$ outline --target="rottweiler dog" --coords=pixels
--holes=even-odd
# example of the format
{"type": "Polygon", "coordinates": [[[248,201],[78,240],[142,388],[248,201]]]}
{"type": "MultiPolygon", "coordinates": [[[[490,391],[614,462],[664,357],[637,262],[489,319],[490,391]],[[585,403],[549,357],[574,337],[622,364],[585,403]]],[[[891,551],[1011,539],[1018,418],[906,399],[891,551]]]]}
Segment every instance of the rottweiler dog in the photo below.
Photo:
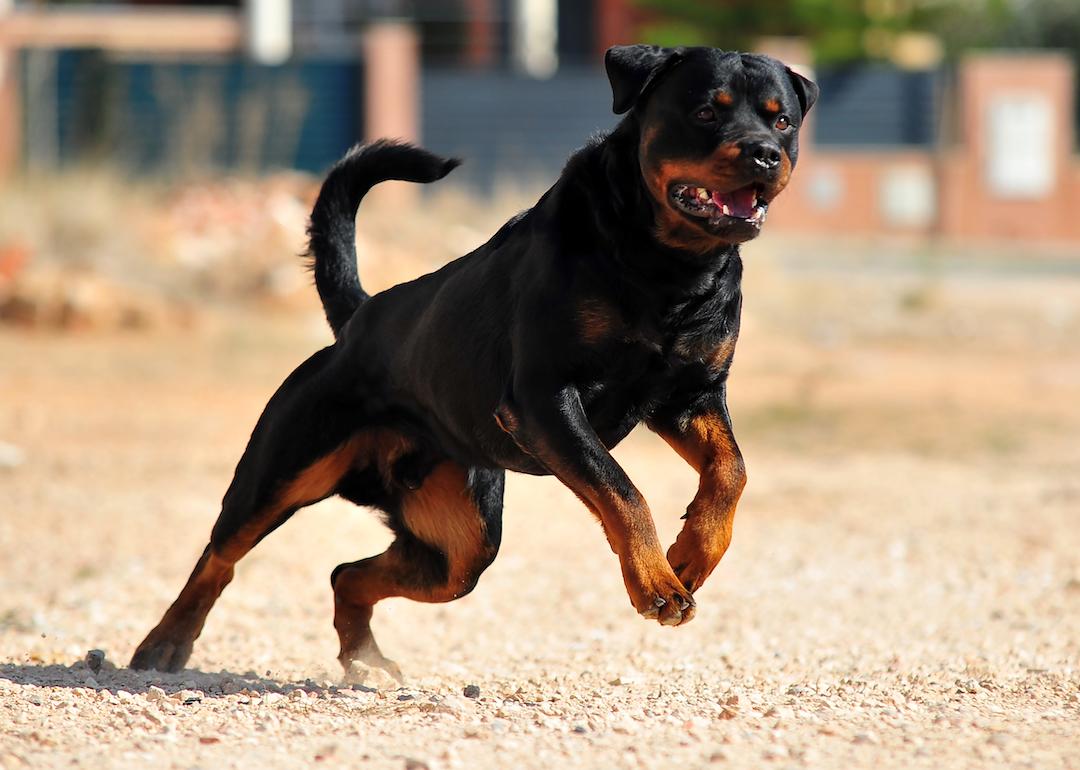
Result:
{"type": "Polygon", "coordinates": [[[132,656],[132,668],[176,671],[185,665],[209,611],[246,552],[303,507],[333,495],[382,511],[396,539],[378,556],[338,566],[331,575],[341,662],[348,674],[355,662],[400,673],[378,648],[370,628],[374,604],[390,596],[445,603],[469,593],[499,550],[505,471],[554,476],[573,491],[600,522],[619,563],[630,601],[638,614],[673,627],[695,616],[695,595],[730,545],[734,512],[747,477],[726,406],[726,384],[740,324],[742,266],[738,245],[759,235],[772,201],[787,186],[798,156],[798,130],[819,91],[814,84],[768,56],[716,50],[635,45],[610,48],[604,59],[620,124],[573,155],[559,178],[534,207],[509,220],[486,244],[432,273],[369,297],[356,271],[355,217],[360,201],[373,184],[392,179],[428,183],[442,178],[458,164],[407,144],[382,141],[354,148],[327,174],[308,227],[315,282],[336,341],[301,364],[270,399],[242,455],[207,546],[179,596],[132,656]],[[665,555],[647,503],[609,451],[643,421],[701,475],[682,530],[665,555]]]}

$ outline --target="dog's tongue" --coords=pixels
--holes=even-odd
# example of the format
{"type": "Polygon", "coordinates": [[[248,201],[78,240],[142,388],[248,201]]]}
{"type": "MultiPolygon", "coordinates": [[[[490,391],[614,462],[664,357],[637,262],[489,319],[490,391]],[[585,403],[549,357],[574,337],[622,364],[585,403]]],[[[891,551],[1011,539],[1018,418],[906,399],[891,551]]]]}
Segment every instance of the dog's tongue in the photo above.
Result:
{"type": "Polygon", "coordinates": [[[715,205],[722,210],[726,207],[728,209],[724,213],[730,216],[742,218],[750,218],[754,212],[754,207],[757,195],[753,186],[749,186],[725,193],[713,192],[712,198],[715,205]]]}

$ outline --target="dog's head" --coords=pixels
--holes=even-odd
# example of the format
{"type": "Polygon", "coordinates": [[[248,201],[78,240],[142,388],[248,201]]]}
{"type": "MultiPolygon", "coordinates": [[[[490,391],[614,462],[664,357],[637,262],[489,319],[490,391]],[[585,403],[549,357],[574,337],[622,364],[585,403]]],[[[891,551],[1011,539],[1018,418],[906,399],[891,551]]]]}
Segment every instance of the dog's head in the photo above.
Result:
{"type": "Polygon", "coordinates": [[[744,242],[759,235],[770,203],[787,186],[798,155],[798,130],[819,92],[816,85],[773,58],[762,55],[733,53],[710,48],[665,48],[635,44],[609,48],[604,61],[613,92],[613,108],[617,115],[633,110],[640,126],[639,165],[656,217],[656,238],[668,246],[699,253],[711,252],[724,245],[744,242]]]}

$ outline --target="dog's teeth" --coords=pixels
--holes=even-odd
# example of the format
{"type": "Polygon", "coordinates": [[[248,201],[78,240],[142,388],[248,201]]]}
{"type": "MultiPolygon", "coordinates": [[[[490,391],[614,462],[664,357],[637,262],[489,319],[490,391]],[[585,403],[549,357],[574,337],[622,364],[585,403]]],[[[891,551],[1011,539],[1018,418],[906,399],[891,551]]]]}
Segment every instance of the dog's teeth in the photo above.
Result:
{"type": "Polygon", "coordinates": [[[728,216],[730,216],[730,210],[727,204],[723,204],[722,207],[722,211],[723,215],[728,216]]]}
{"type": "Polygon", "coordinates": [[[711,197],[707,189],[702,187],[698,187],[696,193],[698,199],[704,201],[708,200],[711,197]]]}

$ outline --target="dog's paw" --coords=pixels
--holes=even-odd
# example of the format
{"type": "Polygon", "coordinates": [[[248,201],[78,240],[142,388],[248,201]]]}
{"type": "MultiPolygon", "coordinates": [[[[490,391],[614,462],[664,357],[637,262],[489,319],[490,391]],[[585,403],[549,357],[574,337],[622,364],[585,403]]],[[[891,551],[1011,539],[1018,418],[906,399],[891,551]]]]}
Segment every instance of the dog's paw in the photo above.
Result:
{"type": "Polygon", "coordinates": [[[661,625],[674,626],[682,625],[693,618],[696,608],[693,596],[682,584],[667,564],[662,565],[650,570],[640,571],[627,581],[628,592],[635,608],[644,618],[657,620],[661,625]]]}
{"type": "Polygon", "coordinates": [[[692,593],[698,590],[713,571],[721,559],[726,550],[728,539],[711,537],[695,530],[684,529],[667,553],[667,560],[683,586],[692,593]]]}
{"type": "Polygon", "coordinates": [[[344,682],[349,685],[377,689],[395,689],[405,684],[404,676],[397,664],[390,660],[384,658],[381,665],[373,665],[357,660],[352,661],[345,667],[344,682]]]}
{"type": "Polygon", "coordinates": [[[405,684],[405,678],[398,664],[383,655],[371,637],[365,642],[338,657],[344,671],[345,682],[352,685],[360,685],[382,689],[393,688],[405,684]]]}
{"type": "Polygon", "coordinates": [[[156,628],[139,646],[131,659],[130,668],[137,670],[147,670],[152,669],[163,672],[175,673],[183,669],[191,654],[193,647],[193,640],[176,640],[158,635],[156,628]]]}

